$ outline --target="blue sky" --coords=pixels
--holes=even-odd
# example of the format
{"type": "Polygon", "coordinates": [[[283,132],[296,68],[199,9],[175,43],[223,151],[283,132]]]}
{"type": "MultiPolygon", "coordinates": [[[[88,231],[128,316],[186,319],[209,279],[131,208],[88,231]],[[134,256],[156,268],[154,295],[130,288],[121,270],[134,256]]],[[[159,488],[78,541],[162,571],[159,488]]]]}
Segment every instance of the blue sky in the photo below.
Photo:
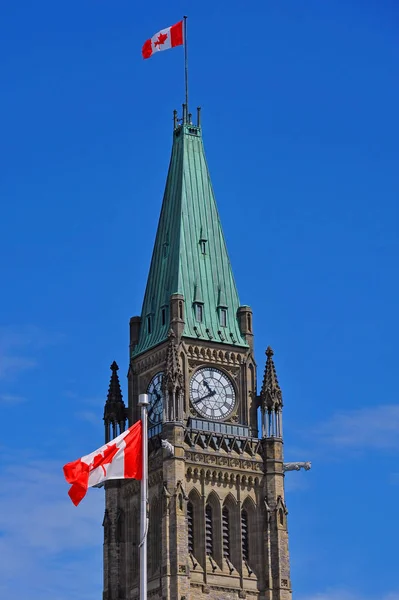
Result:
{"type": "Polygon", "coordinates": [[[103,441],[102,412],[113,359],[119,363],[124,392],[128,360],[128,320],[140,310],[170,154],[173,110],[183,103],[183,59],[181,47],[143,62],[140,52],[143,41],[188,13],[191,107],[201,104],[207,157],[242,303],[253,306],[257,358],[261,380],[266,346],[271,344],[284,397],[285,459],[312,461],[312,471],[286,475],[293,585],[296,600],[398,600],[397,559],[399,476],[399,408],[397,399],[398,267],[399,9],[396,0],[287,0],[276,2],[160,2],[143,3],[82,0],[60,4],[43,0],[39,3],[14,0],[0,5],[1,96],[0,193],[0,405],[3,418],[0,505],[0,596],[23,600],[98,600],[102,586],[102,491],[92,490],[77,510],[69,501],[61,465],[98,447],[103,441]]]}

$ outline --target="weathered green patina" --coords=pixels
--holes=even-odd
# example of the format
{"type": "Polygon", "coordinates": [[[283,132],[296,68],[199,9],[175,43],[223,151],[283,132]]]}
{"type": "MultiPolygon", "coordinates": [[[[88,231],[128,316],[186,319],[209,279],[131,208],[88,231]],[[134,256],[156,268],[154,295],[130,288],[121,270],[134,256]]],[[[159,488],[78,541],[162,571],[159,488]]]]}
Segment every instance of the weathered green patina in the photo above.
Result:
{"type": "Polygon", "coordinates": [[[172,152],[163,201],[141,315],[142,319],[138,344],[134,349],[134,357],[142,353],[167,339],[169,327],[169,303],[171,294],[183,294],[185,303],[185,323],[183,336],[247,348],[247,343],[241,334],[237,318],[237,310],[240,304],[207,166],[200,127],[185,123],[175,129],[172,152]]]}

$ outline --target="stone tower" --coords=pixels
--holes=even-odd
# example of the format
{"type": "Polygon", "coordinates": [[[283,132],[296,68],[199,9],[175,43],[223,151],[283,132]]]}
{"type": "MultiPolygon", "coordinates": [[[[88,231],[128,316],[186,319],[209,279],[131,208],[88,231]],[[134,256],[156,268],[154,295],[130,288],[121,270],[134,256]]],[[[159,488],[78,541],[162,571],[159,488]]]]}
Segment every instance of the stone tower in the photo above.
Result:
{"type": "MultiPolygon", "coordinates": [[[[183,120],[174,119],[172,154],[141,315],[130,319],[130,359],[128,377],[128,408],[124,405],[117,375],[117,365],[113,362],[110,388],[104,414],[107,441],[139,418],[138,395],[149,393],[149,521],[148,544],[148,598],[156,600],[235,600],[239,598],[266,600],[290,600],[292,596],[288,547],[287,516],[284,494],[282,421],[282,395],[277,379],[272,350],[268,348],[263,380],[259,396],[257,392],[257,371],[253,348],[252,312],[249,306],[240,304],[221,226],[204,152],[200,122],[194,125],[183,109],[183,120]],[[161,446],[161,439],[167,439],[174,447],[174,454],[161,446]],[[258,413],[262,429],[258,433],[258,413]]],[[[139,481],[110,481],[106,485],[106,507],[104,519],[104,600],[137,600],[139,593],[139,481]]]]}

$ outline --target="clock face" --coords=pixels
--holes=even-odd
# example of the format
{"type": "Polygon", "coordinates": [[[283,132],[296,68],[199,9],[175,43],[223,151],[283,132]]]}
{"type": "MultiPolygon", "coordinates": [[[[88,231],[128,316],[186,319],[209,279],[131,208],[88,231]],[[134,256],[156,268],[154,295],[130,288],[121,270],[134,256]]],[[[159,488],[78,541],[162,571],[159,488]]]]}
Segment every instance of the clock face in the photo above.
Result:
{"type": "Polygon", "coordinates": [[[148,417],[149,421],[153,424],[158,424],[162,422],[163,412],[163,396],[162,387],[163,373],[159,372],[154,376],[149,385],[147,391],[149,398],[148,417]]]}
{"type": "Polygon", "coordinates": [[[214,420],[221,420],[226,418],[233,411],[235,404],[235,392],[232,384],[229,378],[222,372],[214,368],[208,367],[199,369],[192,378],[190,384],[190,396],[191,402],[194,407],[203,417],[214,420]]]}

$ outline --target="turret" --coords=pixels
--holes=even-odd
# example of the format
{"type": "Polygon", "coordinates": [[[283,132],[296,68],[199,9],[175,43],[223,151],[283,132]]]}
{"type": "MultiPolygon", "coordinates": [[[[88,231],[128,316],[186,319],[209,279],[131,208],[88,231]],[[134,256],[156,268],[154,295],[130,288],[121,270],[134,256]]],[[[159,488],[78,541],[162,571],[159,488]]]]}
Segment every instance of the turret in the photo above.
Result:
{"type": "Polygon", "coordinates": [[[112,439],[118,436],[125,430],[126,420],[126,410],[122,395],[119,379],[117,372],[120,369],[115,361],[110,366],[112,372],[109,387],[107,398],[104,409],[105,441],[107,443],[112,439]]]}
{"type": "Polygon", "coordinates": [[[262,424],[262,438],[282,438],[282,406],[283,408],[282,394],[277,377],[273,357],[274,353],[270,345],[266,351],[267,358],[261,392],[260,396],[261,400],[262,424]]]}
{"type": "Polygon", "coordinates": [[[165,420],[174,422],[179,421],[183,421],[183,378],[178,355],[178,350],[173,329],[169,334],[169,341],[166,359],[166,369],[163,381],[163,389],[165,401],[164,416],[165,420]]]}

